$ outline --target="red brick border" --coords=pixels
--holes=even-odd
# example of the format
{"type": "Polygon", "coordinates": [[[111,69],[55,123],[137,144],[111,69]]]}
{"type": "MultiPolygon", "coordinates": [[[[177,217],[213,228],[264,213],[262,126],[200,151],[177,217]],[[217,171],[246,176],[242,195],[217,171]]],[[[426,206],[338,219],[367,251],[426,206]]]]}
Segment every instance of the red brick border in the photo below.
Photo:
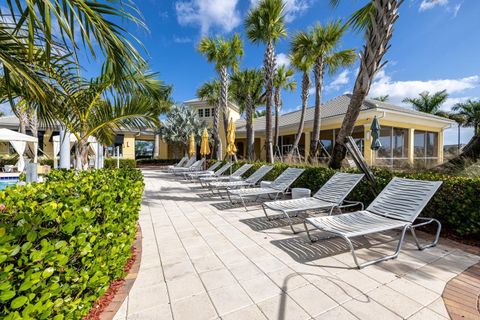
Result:
{"type": "Polygon", "coordinates": [[[102,313],[101,312],[100,319],[103,320],[111,320],[115,315],[122,305],[124,301],[128,295],[137,277],[140,268],[142,249],[142,235],[140,226],[138,226],[137,232],[133,243],[134,251],[135,256],[136,254],[136,259],[129,272],[125,278],[125,282],[123,286],[118,290],[113,299],[102,313]]]}

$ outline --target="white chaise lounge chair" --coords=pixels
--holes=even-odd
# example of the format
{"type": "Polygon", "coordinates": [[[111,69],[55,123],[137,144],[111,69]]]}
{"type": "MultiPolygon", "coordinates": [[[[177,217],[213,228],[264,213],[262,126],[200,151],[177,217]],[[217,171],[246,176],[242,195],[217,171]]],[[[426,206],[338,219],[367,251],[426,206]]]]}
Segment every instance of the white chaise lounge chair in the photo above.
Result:
{"type": "Polygon", "coordinates": [[[266,217],[270,220],[267,209],[283,213],[283,214],[287,219],[293,233],[295,233],[290,215],[294,214],[295,216],[301,212],[317,210],[329,210],[328,214],[330,215],[334,209],[338,209],[360,205],[363,211],[363,204],[360,202],[355,202],[344,200],[353,189],[363,178],[365,174],[359,174],[343,173],[339,172],[334,174],[312,197],[295,199],[272,201],[274,202],[266,202],[262,204],[263,209],[266,217]]]}
{"type": "Polygon", "coordinates": [[[202,187],[209,187],[209,184],[213,182],[220,181],[230,181],[241,180],[242,175],[246,173],[253,165],[251,164],[243,164],[243,165],[230,175],[220,175],[204,176],[199,178],[202,187]]]}
{"type": "Polygon", "coordinates": [[[326,232],[332,235],[342,237],[348,243],[355,263],[359,269],[369,265],[390,259],[396,258],[399,254],[407,229],[410,229],[418,249],[422,250],[436,245],[440,236],[441,224],[436,218],[418,218],[420,213],[441,185],[442,181],[433,181],[413,180],[402,178],[394,178],[365,210],[337,215],[307,218],[304,223],[309,239],[313,242],[307,223],[322,231],[326,232]],[[349,238],[387,231],[395,229],[401,229],[396,250],[392,255],[385,256],[378,259],[359,263],[352,242],[349,238]],[[434,241],[427,245],[421,245],[415,234],[415,228],[428,224],[434,222],[438,226],[434,241]],[[415,220],[421,220],[422,222],[414,224],[415,220]]]}
{"type": "Polygon", "coordinates": [[[209,187],[214,195],[216,190],[219,196],[223,198],[221,192],[230,189],[234,189],[252,187],[256,185],[267,173],[273,169],[273,166],[263,165],[257,170],[253,173],[247,178],[236,181],[217,181],[209,183],[209,187]]]}
{"type": "Polygon", "coordinates": [[[198,171],[194,172],[185,173],[187,179],[193,180],[199,176],[206,174],[213,174],[216,169],[223,163],[219,161],[218,161],[214,163],[211,166],[205,170],[198,171]]]}
{"type": "Polygon", "coordinates": [[[170,173],[174,167],[175,168],[183,167],[186,163],[188,159],[187,155],[186,157],[185,155],[177,164],[173,165],[171,165],[167,166],[167,169],[170,173]]]}
{"type": "Polygon", "coordinates": [[[202,160],[198,160],[194,162],[191,166],[182,168],[174,168],[173,171],[174,175],[183,175],[187,172],[191,172],[200,171],[202,168],[205,161],[205,158],[200,159],[202,160]]]}
{"type": "Polygon", "coordinates": [[[227,189],[227,194],[229,199],[232,204],[234,204],[232,198],[236,197],[240,199],[247,212],[248,210],[245,202],[245,198],[255,197],[256,202],[260,196],[267,196],[271,199],[276,200],[279,196],[283,197],[285,193],[289,188],[294,181],[304,172],[304,169],[296,168],[288,168],[274,180],[269,187],[265,187],[237,189],[227,189]]]}
{"type": "Polygon", "coordinates": [[[195,177],[195,178],[201,182],[201,178],[202,179],[205,177],[217,177],[222,175],[228,170],[231,168],[232,164],[231,162],[225,162],[221,168],[214,172],[203,173],[195,177]]]}

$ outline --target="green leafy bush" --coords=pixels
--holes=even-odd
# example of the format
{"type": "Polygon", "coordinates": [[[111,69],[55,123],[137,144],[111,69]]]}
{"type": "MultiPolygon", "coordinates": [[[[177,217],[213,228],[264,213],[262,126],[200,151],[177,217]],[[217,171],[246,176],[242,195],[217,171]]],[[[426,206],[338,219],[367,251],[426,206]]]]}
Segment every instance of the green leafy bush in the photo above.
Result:
{"type": "Polygon", "coordinates": [[[135,162],[137,162],[137,165],[171,165],[175,164],[179,162],[179,159],[139,159],[135,162]]]}
{"type": "MultiPolygon", "coordinates": [[[[441,221],[443,226],[462,236],[480,237],[480,177],[451,176],[428,171],[412,172],[399,172],[386,169],[381,169],[375,168],[373,171],[380,189],[383,189],[394,176],[421,180],[444,181],[441,187],[423,211],[422,216],[435,217],[441,221]]],[[[335,173],[335,170],[323,167],[306,165],[299,165],[295,167],[305,168],[305,172],[294,182],[293,187],[303,187],[308,188],[315,192],[335,173]]],[[[375,197],[365,179],[352,191],[347,199],[361,201],[366,205],[372,202],[375,197]]],[[[276,163],[273,170],[268,173],[264,180],[273,180],[289,166],[283,163],[276,163]]],[[[249,171],[246,175],[250,174],[266,163],[258,162],[254,162],[254,166],[249,171]]],[[[235,170],[245,162],[238,162],[233,165],[233,170],[235,170]]],[[[349,169],[348,172],[355,172],[358,170],[349,169]]]]}
{"type": "MultiPolygon", "coordinates": [[[[120,159],[120,168],[136,168],[136,160],[134,159],[120,159]]],[[[108,169],[112,169],[117,168],[117,159],[115,158],[108,158],[104,159],[104,168],[108,169]]]]}
{"type": "Polygon", "coordinates": [[[45,182],[41,184],[30,184],[23,187],[14,187],[0,193],[0,203],[6,207],[0,209],[0,314],[2,319],[81,319],[89,310],[95,301],[105,292],[112,280],[117,279],[123,275],[125,263],[131,255],[130,248],[136,232],[138,216],[144,187],[142,175],[138,170],[123,169],[121,170],[99,170],[80,172],[77,176],[73,171],[57,170],[48,175],[45,182]]]}

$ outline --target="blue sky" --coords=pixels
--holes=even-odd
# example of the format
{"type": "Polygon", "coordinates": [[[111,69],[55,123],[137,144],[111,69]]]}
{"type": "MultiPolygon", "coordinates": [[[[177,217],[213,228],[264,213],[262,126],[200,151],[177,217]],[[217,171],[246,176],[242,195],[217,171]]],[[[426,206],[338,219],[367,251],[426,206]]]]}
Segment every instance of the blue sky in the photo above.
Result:
{"type": "MultiPolygon", "coordinates": [[[[396,24],[391,48],[386,57],[389,62],[377,76],[371,88],[371,96],[389,94],[393,103],[401,104],[403,98],[412,97],[425,90],[432,92],[447,89],[451,96],[443,108],[449,110],[453,104],[471,98],[480,100],[480,38],[478,32],[480,28],[480,0],[405,0],[400,10],[400,17],[396,24]]],[[[214,69],[196,50],[196,45],[202,36],[222,35],[227,37],[239,32],[245,43],[245,54],[241,63],[242,68],[261,67],[265,47],[250,44],[244,33],[243,21],[247,12],[258,0],[136,0],[136,4],[142,13],[149,28],[148,32],[135,26],[128,26],[128,30],[142,41],[147,51],[146,56],[153,70],[159,72],[163,81],[174,86],[173,96],[176,101],[181,102],[195,97],[196,89],[204,82],[216,77],[214,69]]],[[[318,22],[324,23],[339,18],[345,20],[367,0],[343,0],[338,8],[332,8],[327,0],[287,0],[287,28],[290,36],[300,30],[304,30],[318,22]]],[[[326,76],[323,97],[325,101],[352,90],[358,64],[341,71],[333,77],[326,76]]],[[[362,35],[349,30],[339,49],[353,48],[358,50],[363,44],[362,35]]],[[[295,110],[301,104],[299,89],[293,93],[283,93],[284,112],[295,110]]],[[[289,39],[284,39],[277,45],[278,62],[288,63],[289,39]]],[[[84,63],[85,75],[94,75],[99,69],[99,62],[90,61],[84,63]]],[[[456,143],[456,128],[451,128],[446,134],[445,143],[456,143]]],[[[462,132],[464,143],[472,136],[471,129],[464,128],[462,132]]],[[[295,77],[300,84],[300,73],[295,77]]],[[[314,103],[311,96],[310,104],[314,103]]]]}

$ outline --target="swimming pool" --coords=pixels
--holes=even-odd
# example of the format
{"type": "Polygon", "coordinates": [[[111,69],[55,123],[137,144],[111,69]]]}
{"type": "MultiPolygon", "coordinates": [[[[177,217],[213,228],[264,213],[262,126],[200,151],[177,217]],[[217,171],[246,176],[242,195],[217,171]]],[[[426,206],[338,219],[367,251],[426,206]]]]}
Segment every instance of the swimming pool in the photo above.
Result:
{"type": "Polygon", "coordinates": [[[0,179],[0,190],[4,190],[6,187],[15,185],[20,180],[16,179],[0,179]]]}

